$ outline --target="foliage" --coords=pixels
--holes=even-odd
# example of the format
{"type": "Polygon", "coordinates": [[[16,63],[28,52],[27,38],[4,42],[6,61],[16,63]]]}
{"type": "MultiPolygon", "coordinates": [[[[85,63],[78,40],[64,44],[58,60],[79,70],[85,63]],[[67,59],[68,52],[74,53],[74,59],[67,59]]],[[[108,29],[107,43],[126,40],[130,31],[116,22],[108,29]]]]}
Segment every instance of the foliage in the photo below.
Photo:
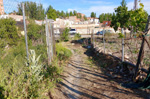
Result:
{"type": "Polygon", "coordinates": [[[3,43],[1,46],[0,44],[0,47],[4,46],[3,47],[5,46],[3,45],[4,43],[6,46],[6,43],[10,45],[16,45],[16,44],[19,39],[19,37],[17,31],[16,23],[13,19],[9,18],[5,19],[0,19],[0,41],[2,38],[4,42],[3,43]]]}
{"type": "Polygon", "coordinates": [[[63,32],[60,36],[60,40],[63,41],[68,41],[69,39],[69,33],[70,29],[69,28],[65,28],[63,32]]]}
{"type": "MultiPolygon", "coordinates": [[[[13,59],[14,61],[13,63],[8,66],[4,67],[5,66],[0,65],[0,87],[0,98],[14,98],[12,99],[18,98],[22,98],[26,99],[35,98],[41,99],[46,98],[45,92],[46,93],[52,88],[53,88],[55,83],[61,80],[59,77],[63,69],[62,68],[58,66],[58,61],[56,58],[53,62],[53,65],[51,66],[45,66],[41,64],[39,60],[40,58],[40,56],[36,57],[35,51],[34,50],[30,50],[29,61],[29,66],[26,61],[26,66],[23,61],[19,61],[20,57],[18,56],[13,59]]],[[[67,52],[71,50],[66,50],[62,45],[62,49],[58,50],[60,51],[64,50],[63,51],[67,54],[63,56],[60,55],[60,57],[65,57],[66,60],[69,56],[70,52],[67,52]]]]}
{"type": "Polygon", "coordinates": [[[117,27],[125,28],[129,26],[129,22],[130,14],[128,11],[128,7],[127,9],[125,0],[122,0],[121,5],[120,7],[119,5],[119,7],[115,9],[115,14],[113,14],[112,18],[111,27],[112,27],[116,30],[119,28],[117,27]]]}
{"type": "MultiPolygon", "coordinates": [[[[23,3],[25,3],[25,12],[26,16],[29,16],[29,18],[39,20],[43,20],[45,17],[45,11],[42,5],[43,4],[38,4],[35,2],[30,2],[32,1],[28,2],[28,1],[23,3]]],[[[16,14],[23,15],[22,10],[22,3],[18,4],[18,13],[16,14]]]]}
{"type": "Polygon", "coordinates": [[[56,50],[57,56],[59,60],[67,60],[72,54],[72,52],[68,49],[64,47],[61,43],[57,43],[59,44],[56,44],[56,50]]]}
{"type": "Polygon", "coordinates": [[[72,11],[70,11],[69,15],[72,16],[74,16],[72,11]]]}
{"type": "Polygon", "coordinates": [[[135,32],[140,31],[144,31],[145,29],[145,25],[147,21],[148,15],[146,11],[144,10],[144,6],[141,2],[140,4],[140,8],[133,11],[133,10],[130,11],[131,17],[130,21],[132,26],[133,26],[133,28],[135,32]]]}
{"type": "Polygon", "coordinates": [[[74,17],[75,16],[77,15],[77,11],[74,10],[73,13],[74,17]]]}
{"type": "Polygon", "coordinates": [[[56,20],[57,16],[55,8],[54,10],[52,6],[49,6],[49,7],[46,14],[47,14],[48,18],[51,19],[56,20]]]}
{"type": "Polygon", "coordinates": [[[104,21],[112,21],[112,17],[111,19],[112,15],[111,13],[101,13],[103,14],[99,15],[99,19],[101,23],[104,21]]]}
{"type": "Polygon", "coordinates": [[[63,12],[65,11],[61,11],[60,16],[64,18],[66,17],[65,13],[63,12]]]}
{"type": "Polygon", "coordinates": [[[124,38],[126,36],[121,33],[117,34],[120,36],[117,38],[124,38]]]}
{"type": "Polygon", "coordinates": [[[74,36],[74,39],[77,40],[81,38],[81,35],[78,33],[77,32],[74,36]]]}
{"type": "Polygon", "coordinates": [[[5,95],[5,98],[34,98],[38,97],[39,94],[37,89],[41,86],[39,84],[42,79],[43,79],[42,70],[43,66],[39,64],[38,65],[39,56],[37,59],[34,51],[31,51],[30,58],[29,63],[30,61],[30,65],[28,66],[15,66],[16,62],[17,62],[16,57],[14,63],[8,68],[9,67],[5,68],[1,67],[1,71],[3,71],[0,78],[1,78],[0,84],[4,87],[5,91],[3,94],[5,95]]]}
{"type": "Polygon", "coordinates": [[[91,11],[91,16],[92,18],[96,18],[96,13],[92,12],[91,11]]]}
{"type": "Polygon", "coordinates": [[[85,16],[84,15],[84,20],[87,21],[87,17],[85,16]]]}
{"type": "Polygon", "coordinates": [[[33,22],[30,22],[30,23],[27,28],[28,28],[28,34],[27,32],[29,39],[36,40],[39,38],[40,38],[41,34],[42,33],[46,30],[44,28],[46,27],[38,25],[33,22]]]}
{"type": "Polygon", "coordinates": [[[66,17],[68,18],[69,17],[69,13],[67,11],[66,13],[66,17]]]}
{"type": "Polygon", "coordinates": [[[5,32],[0,32],[1,33],[0,44],[0,72],[0,98],[2,99],[6,98],[11,99],[19,99],[17,98],[24,99],[28,99],[32,98],[45,99],[46,95],[54,86],[57,82],[61,80],[60,77],[60,73],[61,73],[63,69],[59,65],[59,56],[64,58],[61,58],[61,61],[65,60],[69,58],[71,54],[71,51],[63,47],[56,52],[60,53],[63,52],[66,54],[58,54],[58,58],[56,57],[51,66],[47,66],[47,52],[45,38],[44,26],[39,26],[32,22],[28,22],[31,23],[27,26],[29,41],[28,39],[29,45],[29,49],[33,49],[30,53],[29,65],[24,64],[26,60],[25,55],[26,57],[25,41],[24,36],[18,36],[17,31],[15,24],[15,21],[11,19],[1,19],[0,22],[1,26],[0,30],[5,32]],[[10,38],[6,38],[11,34],[11,39],[15,41],[15,45],[11,46],[9,46],[10,38]],[[41,56],[37,57],[36,56],[35,51],[41,56]],[[33,41],[38,44],[32,44],[33,41]],[[38,42],[42,40],[44,42],[38,42]]]}

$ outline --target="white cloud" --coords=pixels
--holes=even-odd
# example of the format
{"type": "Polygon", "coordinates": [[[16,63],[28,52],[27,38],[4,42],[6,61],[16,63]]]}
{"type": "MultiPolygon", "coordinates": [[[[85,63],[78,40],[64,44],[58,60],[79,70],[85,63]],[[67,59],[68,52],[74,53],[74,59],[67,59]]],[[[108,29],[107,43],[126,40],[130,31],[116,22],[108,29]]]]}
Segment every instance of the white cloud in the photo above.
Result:
{"type": "Polygon", "coordinates": [[[91,12],[96,12],[97,16],[98,16],[102,13],[110,13],[114,12],[114,8],[118,7],[116,6],[93,6],[83,12],[87,13],[85,14],[88,14],[89,17],[91,12]]]}
{"type": "Polygon", "coordinates": [[[90,4],[112,4],[114,2],[108,2],[107,0],[107,2],[100,0],[94,1],[96,0],[82,0],[82,2],[90,4]]]}
{"type": "Polygon", "coordinates": [[[142,0],[140,1],[144,4],[144,8],[150,15],[150,1],[146,0],[142,0]]]}
{"type": "MultiPolygon", "coordinates": [[[[91,11],[92,12],[96,12],[97,18],[100,14],[105,13],[113,13],[114,12],[114,8],[116,8],[120,5],[113,5],[109,4],[111,5],[101,6],[92,6],[86,9],[80,8],[76,8],[76,10],[87,15],[88,16],[90,16],[91,11]]],[[[142,0],[142,3],[144,4],[144,8],[150,15],[150,1],[146,0],[142,0]]],[[[129,2],[128,1],[127,6],[129,10],[133,9],[134,5],[134,0],[133,2],[129,2]]],[[[92,2],[92,1],[84,0],[85,1],[92,2]]],[[[97,1],[93,1],[94,2],[99,2],[97,1]]],[[[101,2],[100,0],[99,3],[101,2]]]]}

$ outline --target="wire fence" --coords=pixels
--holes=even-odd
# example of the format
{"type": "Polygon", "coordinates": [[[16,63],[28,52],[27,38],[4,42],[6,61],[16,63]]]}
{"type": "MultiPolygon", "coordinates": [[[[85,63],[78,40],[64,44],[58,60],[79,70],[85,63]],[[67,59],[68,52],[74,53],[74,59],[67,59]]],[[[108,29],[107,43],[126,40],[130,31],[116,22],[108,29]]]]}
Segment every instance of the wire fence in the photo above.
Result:
{"type": "MultiPolygon", "coordinates": [[[[136,36],[135,34],[129,33],[125,33],[124,39],[124,43],[122,42],[122,38],[120,38],[119,34],[103,33],[106,35],[102,36],[104,35],[95,36],[94,44],[94,48],[100,53],[102,52],[106,54],[107,54],[120,58],[121,61],[122,57],[124,58],[124,61],[129,62],[136,65],[137,63],[138,58],[140,49],[141,47],[142,41],[142,37],[140,36],[136,36]],[[122,48],[124,45],[124,49],[122,48]],[[124,50],[124,54],[123,52],[122,50],[124,50]]],[[[150,61],[149,63],[150,57],[150,50],[149,46],[150,42],[150,37],[148,33],[145,38],[146,38],[146,42],[144,48],[144,52],[142,56],[140,57],[142,57],[142,61],[140,65],[140,68],[148,69],[150,65],[150,61]]]]}
{"type": "MultiPolygon", "coordinates": [[[[27,52],[27,58],[28,56],[29,49],[33,49],[39,51],[41,51],[42,48],[38,48],[39,46],[39,45],[47,48],[47,63],[50,64],[51,64],[53,58],[55,54],[54,55],[55,50],[53,42],[54,44],[55,42],[53,32],[54,30],[53,25],[53,21],[49,19],[46,19],[46,17],[42,20],[37,20],[29,18],[29,16],[25,15],[24,18],[22,14],[18,14],[19,8],[20,7],[22,12],[24,11],[25,13],[23,14],[26,14],[26,6],[23,10],[22,2],[20,2],[16,0],[3,0],[4,14],[3,12],[0,16],[0,19],[4,19],[11,18],[16,21],[16,25],[18,33],[19,36],[21,37],[26,35],[29,37],[25,38],[24,44],[25,42],[26,44],[27,52]],[[31,35],[37,35],[39,37],[38,40],[29,40],[31,35]],[[35,30],[35,24],[39,26],[36,26],[42,29],[40,31],[37,27],[35,30]],[[28,33],[31,32],[33,33],[28,33]],[[21,5],[21,7],[19,6],[21,5]],[[36,30],[36,34],[35,32],[36,30]]],[[[46,57],[43,54],[41,55],[44,57],[46,57]]],[[[37,5],[41,5],[39,4],[36,2],[37,5]]],[[[40,54],[42,53],[37,53],[40,54]]]]}

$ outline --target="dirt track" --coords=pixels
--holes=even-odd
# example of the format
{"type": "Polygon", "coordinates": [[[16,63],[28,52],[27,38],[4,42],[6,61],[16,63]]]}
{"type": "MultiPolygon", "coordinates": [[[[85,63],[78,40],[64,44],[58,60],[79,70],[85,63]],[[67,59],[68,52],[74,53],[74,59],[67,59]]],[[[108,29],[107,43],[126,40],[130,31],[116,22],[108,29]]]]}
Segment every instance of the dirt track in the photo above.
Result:
{"type": "Polygon", "coordinates": [[[64,67],[63,81],[58,85],[57,90],[55,90],[54,99],[150,99],[150,93],[148,93],[144,90],[128,89],[121,87],[120,84],[115,81],[111,78],[104,74],[101,69],[98,69],[95,65],[90,63],[88,59],[88,56],[85,54],[86,50],[87,49],[82,48],[81,45],[73,45],[69,43],[67,43],[68,48],[70,48],[73,52],[74,50],[74,54],[66,67],[64,67]]]}

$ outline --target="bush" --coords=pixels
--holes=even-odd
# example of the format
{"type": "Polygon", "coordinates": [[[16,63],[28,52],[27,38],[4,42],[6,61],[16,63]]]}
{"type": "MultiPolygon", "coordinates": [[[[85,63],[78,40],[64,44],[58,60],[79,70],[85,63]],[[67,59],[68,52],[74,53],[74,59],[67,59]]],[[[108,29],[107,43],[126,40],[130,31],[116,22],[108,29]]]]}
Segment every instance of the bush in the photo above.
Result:
{"type": "Polygon", "coordinates": [[[39,63],[40,56],[36,57],[35,51],[34,50],[30,50],[29,61],[29,66],[27,62],[26,61],[26,65],[19,65],[18,62],[18,58],[16,57],[13,64],[6,67],[0,66],[0,87],[0,98],[7,98],[11,99],[18,98],[25,99],[34,98],[32,99],[38,98],[38,99],[40,98],[42,99],[47,96],[44,94],[46,93],[53,87],[56,82],[60,81],[59,76],[62,71],[62,68],[59,68],[55,63],[55,66],[49,66],[45,67],[45,66],[39,63]],[[48,69],[45,69],[46,68],[48,69]]]}
{"type": "Polygon", "coordinates": [[[69,28],[65,28],[63,32],[60,36],[60,40],[63,41],[68,41],[69,39],[69,33],[70,29],[69,28]]]}
{"type": "Polygon", "coordinates": [[[12,18],[8,18],[6,19],[0,19],[0,39],[4,39],[6,43],[7,41],[7,44],[12,45],[16,45],[17,42],[19,38],[17,31],[16,23],[15,20],[11,19],[12,18]]]}
{"type": "Polygon", "coordinates": [[[0,75],[1,81],[0,79],[0,84],[5,90],[3,94],[4,94],[5,98],[34,98],[38,96],[38,89],[40,86],[39,87],[39,82],[43,79],[42,70],[43,66],[39,64],[38,65],[39,57],[37,59],[34,51],[31,51],[30,56],[29,63],[31,64],[28,66],[24,66],[16,65],[17,61],[18,62],[17,58],[14,59],[14,63],[8,67],[1,67],[0,70],[2,71],[0,75]]]}
{"type": "Polygon", "coordinates": [[[72,54],[72,52],[68,49],[64,47],[61,43],[57,43],[56,46],[56,53],[59,60],[65,60],[69,58],[72,54]]]}
{"type": "MultiPolygon", "coordinates": [[[[45,28],[46,27],[35,24],[35,22],[30,21],[30,24],[28,26],[28,33],[27,33],[30,40],[36,40],[40,38],[41,37],[41,33],[46,33],[44,32],[45,30],[45,28]]],[[[45,34],[43,34],[43,35],[44,35],[45,34]]]]}
{"type": "Polygon", "coordinates": [[[75,40],[77,40],[81,38],[81,35],[78,33],[76,33],[74,37],[75,40]]]}

